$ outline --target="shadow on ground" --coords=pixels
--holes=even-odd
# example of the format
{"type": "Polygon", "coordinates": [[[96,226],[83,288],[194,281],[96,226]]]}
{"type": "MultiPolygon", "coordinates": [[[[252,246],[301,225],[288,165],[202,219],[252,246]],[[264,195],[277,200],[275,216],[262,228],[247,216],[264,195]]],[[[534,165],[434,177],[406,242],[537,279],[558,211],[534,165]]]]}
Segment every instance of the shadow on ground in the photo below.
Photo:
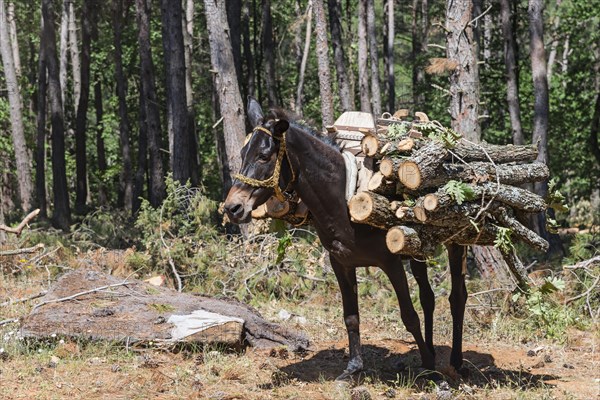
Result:
{"type": "MultiPolygon", "coordinates": [[[[460,383],[481,387],[485,386],[529,389],[552,386],[545,381],[557,379],[556,376],[545,374],[534,374],[522,369],[504,369],[497,366],[494,358],[491,354],[472,351],[464,351],[465,366],[468,370],[467,378],[460,378],[448,364],[451,349],[447,346],[436,346],[436,354],[438,361],[437,370],[445,375],[441,378],[448,381],[452,386],[456,386],[460,383]]],[[[420,357],[417,349],[412,344],[406,343],[406,350],[394,351],[386,348],[373,345],[363,345],[364,372],[355,378],[359,383],[368,377],[372,380],[377,380],[388,383],[392,386],[397,385],[424,386],[430,381],[431,375],[427,377],[419,367],[420,363],[420,357]]],[[[348,358],[343,349],[333,348],[319,351],[313,354],[308,354],[306,358],[298,362],[292,363],[279,369],[290,378],[306,382],[319,382],[325,380],[334,380],[345,368],[348,358]]]]}

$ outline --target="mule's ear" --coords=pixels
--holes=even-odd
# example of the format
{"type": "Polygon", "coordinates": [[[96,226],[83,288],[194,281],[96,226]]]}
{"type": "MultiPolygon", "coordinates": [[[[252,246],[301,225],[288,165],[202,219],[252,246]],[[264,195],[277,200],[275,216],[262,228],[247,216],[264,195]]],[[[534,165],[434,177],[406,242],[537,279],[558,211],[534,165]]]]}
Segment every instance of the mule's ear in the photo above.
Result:
{"type": "Polygon", "coordinates": [[[252,127],[260,126],[263,122],[263,114],[261,106],[255,98],[251,96],[248,96],[248,106],[247,104],[248,119],[252,127]]]}
{"type": "Polygon", "coordinates": [[[272,132],[274,137],[281,138],[283,134],[283,133],[287,131],[289,127],[289,123],[287,120],[281,119],[276,121],[274,125],[272,127],[272,132]]]}

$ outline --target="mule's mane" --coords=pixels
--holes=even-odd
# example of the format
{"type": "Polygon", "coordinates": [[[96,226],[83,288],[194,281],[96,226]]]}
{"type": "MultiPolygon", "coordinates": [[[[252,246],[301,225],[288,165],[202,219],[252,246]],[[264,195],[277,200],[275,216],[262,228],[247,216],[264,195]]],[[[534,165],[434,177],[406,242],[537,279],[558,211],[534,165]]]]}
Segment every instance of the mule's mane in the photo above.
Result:
{"type": "Polygon", "coordinates": [[[320,141],[338,151],[342,150],[336,140],[336,136],[327,136],[323,135],[314,128],[312,121],[308,121],[292,112],[281,108],[272,108],[265,117],[266,121],[273,119],[286,119],[290,124],[290,128],[300,130],[320,140],[320,141]]]}

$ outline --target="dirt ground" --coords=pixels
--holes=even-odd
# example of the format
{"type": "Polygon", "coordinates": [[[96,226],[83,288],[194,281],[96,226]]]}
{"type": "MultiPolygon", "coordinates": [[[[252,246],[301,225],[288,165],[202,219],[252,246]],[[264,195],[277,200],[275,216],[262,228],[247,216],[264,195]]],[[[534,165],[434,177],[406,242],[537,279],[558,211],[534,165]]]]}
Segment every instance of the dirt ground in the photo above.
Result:
{"type": "MultiPolygon", "coordinates": [[[[282,348],[271,350],[248,349],[235,351],[216,347],[159,348],[154,346],[134,347],[118,343],[80,341],[59,337],[44,341],[18,339],[19,322],[0,324],[0,399],[300,399],[491,399],[600,399],[600,356],[598,348],[599,332],[571,330],[563,341],[538,340],[515,328],[509,317],[499,313],[493,318],[480,318],[476,311],[479,303],[469,299],[465,322],[464,357],[469,376],[462,378],[448,367],[452,324],[446,294],[437,296],[434,333],[439,372],[444,375],[435,380],[419,375],[420,360],[416,346],[402,325],[396,301],[385,293],[388,288],[378,286],[376,295],[360,297],[362,335],[365,370],[351,382],[341,383],[334,381],[347,364],[347,345],[339,291],[317,292],[300,301],[274,299],[253,304],[266,319],[305,332],[311,338],[311,349],[303,354],[294,354],[282,348]],[[304,317],[282,321],[279,316],[282,308],[292,315],[304,317]]],[[[46,273],[16,276],[0,273],[0,300],[26,298],[48,287],[50,275],[46,273]]],[[[0,308],[0,320],[26,315],[36,300],[0,308]]]]}

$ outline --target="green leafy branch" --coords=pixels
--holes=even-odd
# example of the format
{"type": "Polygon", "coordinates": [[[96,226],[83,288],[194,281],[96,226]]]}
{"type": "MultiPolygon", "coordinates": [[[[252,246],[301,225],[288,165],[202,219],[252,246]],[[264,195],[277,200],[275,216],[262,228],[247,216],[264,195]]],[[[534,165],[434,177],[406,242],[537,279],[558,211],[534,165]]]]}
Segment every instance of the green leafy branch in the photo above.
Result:
{"type": "Polygon", "coordinates": [[[475,197],[475,193],[471,186],[465,183],[458,181],[454,180],[450,180],[443,188],[444,192],[450,196],[459,206],[465,201],[473,200],[475,197]]]}

